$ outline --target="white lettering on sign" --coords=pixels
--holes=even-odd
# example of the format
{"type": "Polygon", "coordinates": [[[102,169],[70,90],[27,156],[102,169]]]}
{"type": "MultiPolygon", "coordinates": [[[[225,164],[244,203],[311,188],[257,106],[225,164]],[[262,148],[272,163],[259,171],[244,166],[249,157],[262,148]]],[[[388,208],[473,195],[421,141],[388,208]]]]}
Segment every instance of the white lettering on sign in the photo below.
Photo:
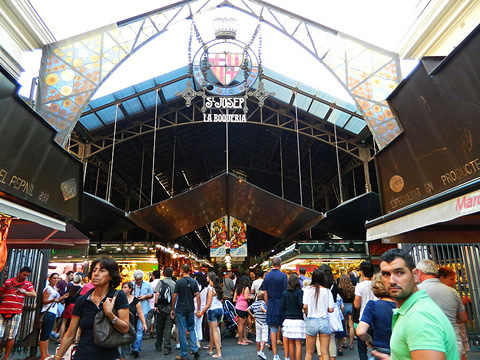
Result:
{"type": "Polygon", "coordinates": [[[206,108],[211,109],[213,108],[218,109],[239,109],[243,108],[245,100],[244,98],[238,97],[217,97],[219,98],[211,97],[206,97],[205,104],[206,108]]]}
{"type": "Polygon", "coordinates": [[[244,114],[204,114],[203,122],[246,122],[246,115],[244,114]]]}

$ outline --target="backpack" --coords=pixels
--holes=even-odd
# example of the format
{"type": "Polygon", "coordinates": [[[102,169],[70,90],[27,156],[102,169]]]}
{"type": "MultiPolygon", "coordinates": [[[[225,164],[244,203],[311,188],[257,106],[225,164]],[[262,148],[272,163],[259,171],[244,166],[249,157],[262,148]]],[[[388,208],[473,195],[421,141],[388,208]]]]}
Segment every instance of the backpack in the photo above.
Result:
{"type": "Polygon", "coordinates": [[[171,287],[166,283],[167,282],[161,281],[161,286],[157,302],[158,305],[169,305],[171,302],[172,296],[171,291],[171,287]]]}

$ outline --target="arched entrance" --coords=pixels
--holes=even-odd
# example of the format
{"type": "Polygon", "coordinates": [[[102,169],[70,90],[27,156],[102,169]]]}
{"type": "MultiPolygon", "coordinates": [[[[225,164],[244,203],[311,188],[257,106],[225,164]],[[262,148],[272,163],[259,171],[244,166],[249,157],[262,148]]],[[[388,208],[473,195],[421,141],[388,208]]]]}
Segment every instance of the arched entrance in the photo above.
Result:
{"type": "Polygon", "coordinates": [[[58,132],[55,141],[65,146],[76,123],[94,93],[110,74],[124,61],[146,43],[165,32],[173,25],[204,13],[225,6],[259,19],[299,44],[332,72],[355,100],[367,123],[378,147],[382,149],[402,132],[401,127],[385,100],[386,96],[394,89],[401,79],[398,55],[359,40],[269,4],[259,1],[245,1],[239,4],[217,1],[217,6],[212,6],[211,1],[193,0],[175,4],[114,24],[99,29],[48,45],[44,48],[41,67],[36,109],[58,132]]]}

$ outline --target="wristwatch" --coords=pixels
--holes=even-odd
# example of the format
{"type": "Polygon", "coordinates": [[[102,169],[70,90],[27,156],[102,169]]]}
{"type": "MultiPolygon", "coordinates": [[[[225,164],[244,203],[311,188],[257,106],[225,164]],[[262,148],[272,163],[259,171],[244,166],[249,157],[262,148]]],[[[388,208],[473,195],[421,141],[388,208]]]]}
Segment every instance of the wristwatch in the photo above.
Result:
{"type": "Polygon", "coordinates": [[[114,325],[115,325],[118,319],[118,317],[116,316],[112,319],[111,323],[114,325]]]}

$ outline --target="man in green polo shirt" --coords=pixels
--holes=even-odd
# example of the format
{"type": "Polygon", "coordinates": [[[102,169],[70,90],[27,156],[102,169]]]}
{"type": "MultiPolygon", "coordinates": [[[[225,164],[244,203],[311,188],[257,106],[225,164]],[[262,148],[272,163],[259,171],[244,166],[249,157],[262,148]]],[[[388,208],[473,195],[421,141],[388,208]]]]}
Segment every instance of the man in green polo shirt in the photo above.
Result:
{"type": "MultiPolygon", "coordinates": [[[[405,251],[401,249],[390,249],[380,257],[380,268],[384,284],[390,294],[396,301],[397,307],[393,314],[392,325],[392,335],[390,340],[391,354],[391,360],[458,360],[459,356],[457,348],[455,332],[450,322],[441,309],[428,296],[424,290],[418,290],[413,273],[415,266],[412,257],[405,251]]],[[[389,359],[389,356],[373,351],[373,355],[380,359],[389,359]]]]}

